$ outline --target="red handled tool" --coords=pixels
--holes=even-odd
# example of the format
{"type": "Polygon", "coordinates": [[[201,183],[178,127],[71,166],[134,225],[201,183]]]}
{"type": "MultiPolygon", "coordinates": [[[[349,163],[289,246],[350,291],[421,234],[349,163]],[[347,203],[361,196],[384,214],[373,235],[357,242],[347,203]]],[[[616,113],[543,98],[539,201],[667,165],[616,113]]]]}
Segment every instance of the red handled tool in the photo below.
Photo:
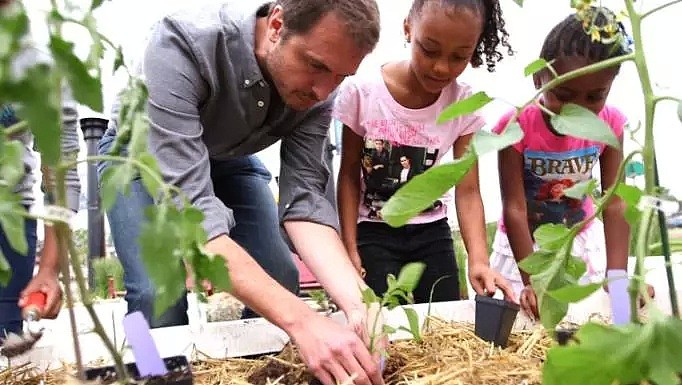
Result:
{"type": "Polygon", "coordinates": [[[41,314],[45,307],[47,298],[45,293],[41,292],[34,292],[29,295],[26,303],[22,310],[22,316],[24,320],[24,332],[21,336],[10,332],[0,345],[0,354],[9,358],[20,355],[30,350],[43,335],[43,331],[38,322],[41,318],[41,314]]]}

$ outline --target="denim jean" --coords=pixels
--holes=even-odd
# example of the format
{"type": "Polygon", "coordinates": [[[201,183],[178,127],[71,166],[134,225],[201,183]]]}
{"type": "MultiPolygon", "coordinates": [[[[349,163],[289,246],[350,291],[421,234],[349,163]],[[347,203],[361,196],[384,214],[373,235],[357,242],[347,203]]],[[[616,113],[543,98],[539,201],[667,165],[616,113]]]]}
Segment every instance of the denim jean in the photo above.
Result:
{"type": "MultiPolygon", "coordinates": [[[[267,273],[287,289],[294,293],[298,293],[298,271],[295,265],[290,251],[281,234],[276,204],[268,184],[271,179],[271,174],[256,156],[251,155],[223,161],[211,161],[211,171],[215,194],[228,207],[232,209],[236,224],[229,234],[230,238],[246,250],[267,273]]],[[[188,323],[186,296],[157,319],[153,318],[154,289],[139,254],[138,239],[144,218],[144,208],[154,202],[138,178],[132,182],[130,192],[127,196],[120,194],[113,206],[107,213],[116,252],[123,266],[128,312],[141,311],[152,327],[162,327],[182,325],[188,323]]],[[[106,154],[113,144],[114,138],[108,131],[99,143],[99,154],[106,154]]],[[[256,313],[247,308],[242,317],[247,318],[257,317],[256,313]]],[[[108,165],[106,162],[99,165],[98,170],[100,178],[108,165]]]]}
{"type": "Polygon", "coordinates": [[[9,244],[4,230],[0,226],[0,248],[10,267],[12,274],[9,282],[7,286],[0,286],[0,340],[4,339],[7,332],[20,333],[22,329],[22,322],[21,311],[17,304],[21,292],[32,278],[35,264],[36,248],[36,229],[37,225],[35,220],[25,220],[25,234],[28,245],[28,251],[27,255],[23,255],[14,250],[9,244]]]}
{"type": "Polygon", "coordinates": [[[358,250],[363,266],[366,270],[365,283],[378,294],[383,294],[387,289],[386,277],[389,273],[397,277],[402,267],[411,262],[423,262],[426,266],[423,274],[413,294],[415,303],[429,303],[432,287],[433,289],[433,302],[460,300],[458,270],[455,258],[454,246],[450,228],[445,218],[431,223],[419,224],[409,224],[398,228],[394,228],[382,222],[371,222],[365,221],[358,224],[357,235],[358,250]],[[448,277],[437,281],[442,277],[448,277]]]}

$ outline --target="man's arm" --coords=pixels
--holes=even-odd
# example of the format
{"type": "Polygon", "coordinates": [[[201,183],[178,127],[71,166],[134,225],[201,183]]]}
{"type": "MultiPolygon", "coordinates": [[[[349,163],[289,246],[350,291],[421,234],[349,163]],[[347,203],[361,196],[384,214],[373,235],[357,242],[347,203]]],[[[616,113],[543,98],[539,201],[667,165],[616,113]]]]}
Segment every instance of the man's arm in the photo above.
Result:
{"type": "Polygon", "coordinates": [[[364,311],[361,292],[366,286],[353,266],[338,233],[338,217],[333,203],[325,198],[325,187],[330,172],[323,161],[325,140],[329,132],[331,117],[331,101],[326,101],[315,106],[296,130],[283,140],[281,152],[280,193],[280,212],[284,226],[297,252],[332,298],[348,316],[358,309],[364,311]]]}

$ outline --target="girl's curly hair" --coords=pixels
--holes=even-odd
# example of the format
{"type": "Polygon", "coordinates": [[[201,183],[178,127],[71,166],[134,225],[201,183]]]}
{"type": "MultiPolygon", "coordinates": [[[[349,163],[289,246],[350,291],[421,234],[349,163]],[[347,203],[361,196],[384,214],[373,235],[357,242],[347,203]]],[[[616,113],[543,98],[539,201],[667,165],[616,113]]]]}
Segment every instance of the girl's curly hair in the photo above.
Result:
{"type": "Polygon", "coordinates": [[[498,0],[414,0],[408,16],[411,19],[418,17],[425,5],[432,2],[438,2],[441,7],[451,7],[468,9],[482,16],[483,21],[483,30],[471,60],[472,67],[478,67],[485,63],[489,72],[494,72],[496,63],[503,59],[503,54],[498,50],[499,46],[506,48],[509,56],[513,55],[514,52],[508,40],[509,35],[505,28],[505,22],[501,8],[498,0]]]}

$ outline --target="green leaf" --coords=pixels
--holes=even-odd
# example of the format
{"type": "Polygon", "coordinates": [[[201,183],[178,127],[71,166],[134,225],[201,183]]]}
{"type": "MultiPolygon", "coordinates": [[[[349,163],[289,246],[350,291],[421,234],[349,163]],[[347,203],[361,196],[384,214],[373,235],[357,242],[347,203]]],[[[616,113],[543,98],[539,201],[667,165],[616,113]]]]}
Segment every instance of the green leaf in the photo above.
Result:
{"type": "Polygon", "coordinates": [[[548,223],[540,226],[536,229],[533,235],[535,240],[541,249],[550,251],[557,250],[563,245],[568,238],[570,231],[565,225],[548,223]]]}
{"type": "Polygon", "coordinates": [[[419,318],[417,312],[412,308],[404,307],[403,309],[407,318],[409,326],[409,330],[413,337],[415,341],[420,342],[421,340],[421,331],[419,323],[419,318]]]}
{"type": "Polygon", "coordinates": [[[125,64],[124,59],[122,48],[122,47],[119,46],[116,50],[116,54],[113,66],[113,73],[114,73],[125,64]]]}
{"type": "Polygon", "coordinates": [[[135,170],[130,163],[125,163],[121,164],[110,164],[105,170],[102,175],[101,187],[100,191],[101,197],[101,201],[103,210],[107,211],[112,207],[116,200],[119,192],[127,194],[131,182],[136,175],[135,170]]]}
{"type": "Polygon", "coordinates": [[[478,110],[493,100],[485,92],[481,91],[472,95],[467,98],[454,103],[445,108],[445,110],[441,113],[437,119],[437,125],[454,119],[458,117],[472,113],[478,110]]]}
{"type": "Polygon", "coordinates": [[[91,5],[90,10],[94,10],[101,6],[103,2],[103,0],[92,0],[92,4],[91,5]]]}
{"type": "Polygon", "coordinates": [[[571,198],[581,200],[586,196],[591,194],[597,187],[598,183],[596,179],[590,179],[585,181],[582,181],[567,189],[564,189],[563,192],[565,196],[571,198]]]}
{"type": "Polygon", "coordinates": [[[153,205],[146,209],[147,220],[142,226],[139,242],[142,260],[153,284],[155,289],[155,297],[154,312],[156,317],[160,316],[169,308],[178,301],[185,292],[186,271],[183,262],[184,258],[191,257],[194,250],[186,250],[184,241],[181,237],[179,224],[182,220],[179,212],[175,207],[168,205],[157,206],[153,205]]]}
{"type": "Polygon", "coordinates": [[[538,303],[539,309],[541,324],[548,330],[554,330],[556,326],[561,322],[567,313],[569,305],[566,303],[561,302],[548,295],[544,295],[538,298],[539,304],[538,303]]]}
{"type": "Polygon", "coordinates": [[[10,267],[1,249],[0,252],[0,287],[6,287],[11,279],[12,272],[10,267]]]}
{"type": "Polygon", "coordinates": [[[20,141],[16,140],[4,142],[0,142],[0,178],[6,183],[8,187],[14,187],[21,181],[25,174],[23,161],[24,147],[20,141]]]}
{"type": "Polygon", "coordinates": [[[58,103],[61,90],[55,88],[52,81],[52,71],[49,66],[41,64],[27,69],[24,78],[17,83],[9,85],[4,89],[7,98],[19,103],[17,115],[27,122],[35,138],[36,146],[41,155],[43,165],[54,166],[59,162],[61,151],[61,107],[58,103]]]}
{"type": "Polygon", "coordinates": [[[580,258],[573,256],[571,256],[566,264],[566,274],[573,279],[570,280],[577,282],[587,271],[587,266],[585,262],[580,258]]]}
{"type": "Polygon", "coordinates": [[[514,1],[519,7],[523,7],[523,4],[524,0],[514,0],[514,1]]]}
{"type": "Polygon", "coordinates": [[[632,324],[621,326],[611,326],[589,323],[580,328],[576,335],[577,343],[550,349],[547,355],[547,360],[543,368],[543,385],[578,384],[584,385],[621,384],[637,384],[645,380],[654,382],[658,385],[680,384],[677,374],[682,373],[682,362],[679,358],[682,344],[682,320],[672,317],[665,317],[660,315],[642,325],[632,324]]]}
{"type": "Polygon", "coordinates": [[[26,208],[22,205],[20,197],[6,188],[0,189],[0,225],[11,247],[18,253],[22,255],[27,255],[28,251],[28,245],[25,232],[25,220],[26,208]]]}
{"type": "Polygon", "coordinates": [[[526,77],[532,75],[548,66],[548,62],[545,60],[541,58],[540,58],[536,60],[527,65],[524,69],[524,76],[526,77]]]}
{"type": "Polygon", "coordinates": [[[548,292],[548,295],[560,302],[565,303],[573,303],[578,302],[588,297],[597,291],[603,286],[599,283],[593,283],[591,284],[583,285],[577,284],[564,286],[558,289],[552,290],[548,292]]]}
{"type": "Polygon", "coordinates": [[[678,103],[677,113],[678,115],[679,120],[682,122],[682,101],[681,99],[678,103]]]}
{"type": "Polygon", "coordinates": [[[641,198],[645,194],[642,190],[634,186],[628,185],[621,182],[616,187],[615,194],[622,198],[627,205],[632,206],[637,206],[641,198]]]}
{"type": "Polygon", "coordinates": [[[414,291],[418,284],[421,277],[426,266],[424,263],[418,262],[413,262],[405,265],[401,270],[398,277],[397,283],[399,288],[405,292],[410,293],[414,291]]]}
{"type": "Polygon", "coordinates": [[[362,291],[362,296],[363,302],[367,305],[377,302],[381,302],[381,301],[371,288],[367,288],[363,290],[362,291]]]}
{"type": "Polygon", "coordinates": [[[497,134],[481,130],[477,131],[472,138],[474,150],[479,157],[491,152],[497,152],[518,142],[523,138],[524,134],[519,124],[515,122],[506,128],[502,134],[497,134]]]}
{"type": "Polygon", "coordinates": [[[381,210],[382,217],[390,226],[397,227],[402,226],[425,209],[429,207],[446,192],[461,181],[475,163],[476,157],[472,151],[468,151],[463,157],[453,162],[439,165],[432,167],[425,172],[414,177],[397,191],[386,203],[381,210]]]}
{"type": "Polygon", "coordinates": [[[149,168],[149,170],[143,168],[139,168],[139,172],[142,182],[152,198],[157,198],[161,192],[162,184],[161,173],[155,158],[150,153],[143,153],[136,159],[149,168]]]}
{"type": "Polygon", "coordinates": [[[86,66],[73,52],[74,44],[53,35],[50,39],[50,49],[52,54],[61,70],[65,72],[70,86],[73,92],[74,98],[80,103],[86,105],[96,112],[103,112],[103,104],[102,85],[99,77],[90,75],[86,66]]]}
{"type": "Polygon", "coordinates": [[[200,279],[198,282],[205,279],[209,280],[218,291],[230,292],[232,288],[228,269],[225,260],[222,256],[208,253],[201,247],[196,244],[194,244],[193,250],[195,254],[191,257],[192,265],[192,269],[195,274],[196,278],[200,279]]]}
{"type": "Polygon", "coordinates": [[[575,137],[604,143],[617,149],[620,149],[620,142],[612,130],[607,124],[591,111],[583,107],[573,104],[566,104],[562,107],[560,115],[551,116],[551,124],[558,133],[575,137]]]}
{"type": "Polygon", "coordinates": [[[531,275],[535,275],[540,273],[545,270],[552,264],[555,253],[541,250],[533,253],[523,259],[518,263],[518,267],[528,274],[531,275]]]}
{"type": "Polygon", "coordinates": [[[382,327],[382,333],[388,335],[395,333],[398,329],[386,324],[385,323],[382,327]]]}
{"type": "Polygon", "coordinates": [[[639,224],[641,216],[641,212],[638,208],[639,202],[644,193],[638,188],[621,182],[616,187],[615,194],[622,198],[626,204],[626,207],[624,217],[631,227],[636,228],[639,224]]]}

